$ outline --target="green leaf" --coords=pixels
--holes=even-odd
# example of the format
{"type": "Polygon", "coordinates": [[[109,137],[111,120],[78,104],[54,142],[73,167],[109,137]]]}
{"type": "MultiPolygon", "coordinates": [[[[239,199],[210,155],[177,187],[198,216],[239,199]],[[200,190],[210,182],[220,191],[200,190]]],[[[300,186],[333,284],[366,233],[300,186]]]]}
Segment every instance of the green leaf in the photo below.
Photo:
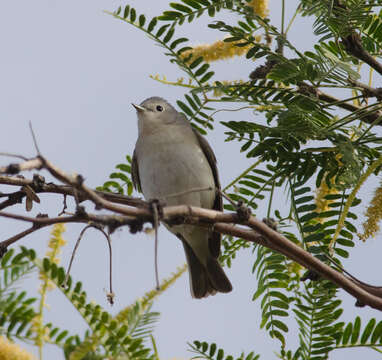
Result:
{"type": "Polygon", "coordinates": [[[150,22],[147,29],[149,33],[150,32],[151,33],[153,29],[154,29],[157,23],[157,17],[154,17],[150,22]]]}
{"type": "Polygon", "coordinates": [[[194,68],[196,67],[203,62],[203,57],[199,57],[193,61],[189,66],[189,68],[193,69],[194,68]]]}
{"type": "Polygon", "coordinates": [[[131,22],[135,22],[136,18],[136,12],[134,8],[131,8],[130,13],[130,20],[131,22]]]}
{"type": "Polygon", "coordinates": [[[157,30],[156,37],[158,37],[159,38],[165,31],[170,25],[168,24],[161,26],[158,31],[157,30]]]}
{"type": "Polygon", "coordinates": [[[351,337],[351,341],[350,339],[352,345],[356,344],[357,341],[360,333],[361,321],[360,317],[358,316],[357,316],[354,323],[354,326],[351,337]]]}
{"type": "Polygon", "coordinates": [[[342,343],[343,345],[347,345],[351,335],[353,331],[353,324],[349,322],[345,329],[343,333],[342,339],[342,343]]]}
{"type": "Polygon", "coordinates": [[[382,332],[382,321],[380,321],[375,328],[371,338],[371,343],[375,343],[381,338],[382,332]]]}
{"type": "Polygon", "coordinates": [[[216,351],[217,347],[215,343],[213,343],[210,345],[209,356],[212,357],[213,357],[216,351]]]}
{"type": "Polygon", "coordinates": [[[184,5],[177,3],[171,3],[168,5],[174,9],[180,11],[180,12],[191,13],[192,11],[192,9],[184,5]]]}
{"type": "Polygon", "coordinates": [[[140,15],[139,18],[139,26],[142,27],[144,26],[146,19],[144,15],[140,15]]]}
{"type": "Polygon", "coordinates": [[[120,164],[116,165],[116,168],[121,170],[122,171],[126,172],[130,174],[131,174],[131,166],[126,164],[120,164]]]}
{"type": "Polygon", "coordinates": [[[209,67],[210,67],[209,64],[205,64],[207,63],[203,64],[195,73],[196,78],[197,77],[201,75],[206,72],[209,67]]]}
{"type": "Polygon", "coordinates": [[[186,38],[180,38],[175,40],[171,43],[170,48],[173,49],[181,43],[186,42],[189,40],[186,38]]]}
{"type": "Polygon", "coordinates": [[[177,104],[187,115],[192,116],[193,114],[192,110],[184,103],[183,102],[178,100],[177,103],[177,104]]]}
{"type": "Polygon", "coordinates": [[[199,9],[203,8],[202,7],[198,2],[197,0],[182,0],[184,3],[198,10],[199,9]]]}
{"type": "Polygon", "coordinates": [[[174,34],[175,29],[174,28],[170,28],[170,29],[165,36],[163,40],[164,43],[166,43],[171,39],[174,34]]]}
{"type": "Polygon", "coordinates": [[[43,258],[43,268],[45,272],[48,272],[50,268],[50,262],[48,258],[43,258]]]}
{"type": "Polygon", "coordinates": [[[128,5],[126,5],[124,11],[123,18],[125,19],[127,18],[129,14],[130,6],[128,5]]]}
{"type": "Polygon", "coordinates": [[[369,338],[373,330],[376,323],[376,321],[373,317],[368,323],[365,328],[361,336],[360,344],[365,344],[369,338]]]}
{"type": "Polygon", "coordinates": [[[217,355],[216,360],[223,360],[224,356],[224,351],[223,349],[219,349],[217,355]]]}
{"type": "MultiPolygon", "coordinates": [[[[165,11],[161,16],[157,17],[158,20],[165,21],[173,21],[178,19],[176,18],[179,18],[183,16],[183,14],[179,12],[173,11],[165,11]]],[[[169,25],[170,24],[166,25],[169,26],[169,25]]]]}
{"type": "Polygon", "coordinates": [[[4,268],[7,264],[12,256],[13,256],[14,252],[14,249],[12,248],[8,250],[5,254],[1,260],[1,267],[3,267],[4,268]]]}
{"type": "Polygon", "coordinates": [[[212,71],[207,73],[200,79],[201,84],[202,83],[207,82],[214,74],[214,72],[212,71]]]}

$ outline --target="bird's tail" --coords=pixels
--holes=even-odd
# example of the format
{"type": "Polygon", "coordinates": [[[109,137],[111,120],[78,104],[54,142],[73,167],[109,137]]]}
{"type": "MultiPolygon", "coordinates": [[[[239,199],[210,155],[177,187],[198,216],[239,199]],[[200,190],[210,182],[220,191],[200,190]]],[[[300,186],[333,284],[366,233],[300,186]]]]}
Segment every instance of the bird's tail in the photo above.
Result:
{"type": "Polygon", "coordinates": [[[216,258],[210,255],[207,261],[207,266],[205,266],[201,263],[188,243],[184,240],[182,241],[184,248],[189,269],[190,281],[191,295],[195,298],[203,298],[210,295],[214,295],[218,292],[228,293],[228,292],[232,291],[232,286],[223,269],[216,258]]]}

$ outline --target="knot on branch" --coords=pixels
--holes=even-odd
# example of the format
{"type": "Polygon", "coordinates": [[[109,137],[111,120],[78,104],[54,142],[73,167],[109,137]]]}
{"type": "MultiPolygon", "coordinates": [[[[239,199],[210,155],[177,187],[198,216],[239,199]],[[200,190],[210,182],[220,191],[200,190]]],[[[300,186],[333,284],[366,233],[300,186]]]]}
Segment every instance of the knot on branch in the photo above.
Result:
{"type": "Polygon", "coordinates": [[[26,194],[22,191],[18,191],[16,192],[8,195],[8,197],[9,201],[13,203],[22,203],[23,198],[25,195],[26,194]]]}
{"type": "Polygon", "coordinates": [[[320,275],[316,272],[312,270],[309,270],[304,273],[304,275],[299,279],[304,282],[304,281],[309,280],[314,281],[318,281],[320,279],[320,275]]]}
{"type": "Polygon", "coordinates": [[[77,174],[75,178],[75,181],[78,186],[82,186],[85,180],[85,179],[82,175],[78,174],[77,174]]]}
{"type": "Polygon", "coordinates": [[[20,172],[20,168],[19,164],[15,163],[11,163],[6,167],[5,172],[7,174],[14,175],[19,173],[20,172]]]}
{"type": "Polygon", "coordinates": [[[236,207],[236,211],[239,221],[246,222],[244,221],[248,221],[251,215],[251,209],[246,206],[242,200],[239,200],[237,203],[236,207]]]}
{"type": "Polygon", "coordinates": [[[80,205],[77,205],[76,208],[75,214],[80,217],[83,218],[87,218],[87,213],[84,206],[80,205]]]}
{"type": "MultiPolygon", "coordinates": [[[[128,220],[122,219],[118,217],[114,217],[107,220],[107,227],[109,234],[110,234],[114,233],[116,229],[127,224],[130,226],[133,222],[134,223],[134,220],[128,220]]],[[[136,224],[132,224],[134,225],[136,224]]]]}
{"type": "Polygon", "coordinates": [[[267,75],[273,68],[276,64],[277,62],[274,60],[269,60],[263,65],[258,66],[255,70],[250,73],[249,78],[253,80],[264,79],[265,79],[267,75]]]}
{"type": "Polygon", "coordinates": [[[357,33],[353,32],[351,34],[346,37],[342,38],[342,44],[344,45],[345,49],[347,52],[355,57],[360,58],[362,59],[364,55],[365,51],[362,45],[360,37],[357,33]]]}
{"type": "Polygon", "coordinates": [[[355,304],[356,307],[365,307],[366,306],[363,302],[358,299],[357,300],[355,304]]]}
{"type": "Polygon", "coordinates": [[[32,182],[33,180],[32,186],[35,191],[41,191],[43,190],[43,186],[45,183],[45,178],[42,176],[38,174],[35,174],[34,173],[32,182]]]}
{"type": "MultiPolygon", "coordinates": [[[[44,214],[40,213],[36,215],[36,219],[49,218],[48,214],[44,214]]],[[[34,222],[32,226],[33,229],[37,229],[43,226],[41,223],[35,222],[34,222]]]]}
{"type": "Polygon", "coordinates": [[[382,88],[376,88],[375,91],[375,97],[376,97],[378,101],[382,101],[382,88]]]}
{"type": "Polygon", "coordinates": [[[2,243],[0,243],[0,259],[4,256],[7,251],[8,251],[7,246],[2,243]]]}
{"type": "Polygon", "coordinates": [[[143,221],[138,219],[134,219],[129,225],[130,233],[134,234],[143,230],[143,221]]]}
{"type": "Polygon", "coordinates": [[[314,97],[318,97],[318,90],[313,87],[305,83],[301,82],[299,82],[298,85],[298,92],[303,95],[309,96],[313,95],[314,97]]]}
{"type": "Polygon", "coordinates": [[[278,224],[276,220],[272,218],[263,218],[262,220],[264,224],[265,224],[273,230],[279,232],[278,229],[278,224]]]}

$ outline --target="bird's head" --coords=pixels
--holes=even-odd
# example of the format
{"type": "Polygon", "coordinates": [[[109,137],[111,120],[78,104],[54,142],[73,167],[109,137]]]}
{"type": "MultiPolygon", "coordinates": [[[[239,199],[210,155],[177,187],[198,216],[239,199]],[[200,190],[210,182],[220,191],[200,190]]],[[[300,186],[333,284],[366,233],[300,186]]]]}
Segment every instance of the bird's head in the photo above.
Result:
{"type": "Polygon", "coordinates": [[[179,114],[174,107],[162,98],[158,97],[150,97],[142,102],[140,105],[132,104],[137,111],[138,119],[138,125],[139,131],[146,131],[150,128],[150,131],[154,131],[159,128],[159,127],[177,122],[180,118],[179,114]]]}

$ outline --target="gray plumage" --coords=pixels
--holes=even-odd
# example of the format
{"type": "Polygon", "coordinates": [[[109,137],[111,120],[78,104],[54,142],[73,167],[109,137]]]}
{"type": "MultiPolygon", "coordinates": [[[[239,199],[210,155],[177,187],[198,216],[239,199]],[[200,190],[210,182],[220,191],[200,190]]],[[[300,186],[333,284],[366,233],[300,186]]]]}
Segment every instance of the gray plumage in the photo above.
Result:
{"type": "MultiPolygon", "coordinates": [[[[220,188],[215,155],[205,138],[194,129],[183,115],[179,113],[168,103],[160,97],[153,97],[145,100],[139,105],[133,105],[137,110],[139,135],[134,152],[132,166],[132,177],[134,185],[138,190],[142,191],[146,200],[158,199],[164,201],[168,206],[185,204],[210,209],[223,210],[222,197],[215,189],[220,188]],[[197,189],[208,189],[212,190],[190,191],[197,189]]],[[[221,235],[213,230],[186,224],[171,226],[164,225],[182,241],[189,267],[191,293],[194,298],[201,298],[220,292],[230,292],[233,288],[217,259],[220,253],[221,235]]]]}

